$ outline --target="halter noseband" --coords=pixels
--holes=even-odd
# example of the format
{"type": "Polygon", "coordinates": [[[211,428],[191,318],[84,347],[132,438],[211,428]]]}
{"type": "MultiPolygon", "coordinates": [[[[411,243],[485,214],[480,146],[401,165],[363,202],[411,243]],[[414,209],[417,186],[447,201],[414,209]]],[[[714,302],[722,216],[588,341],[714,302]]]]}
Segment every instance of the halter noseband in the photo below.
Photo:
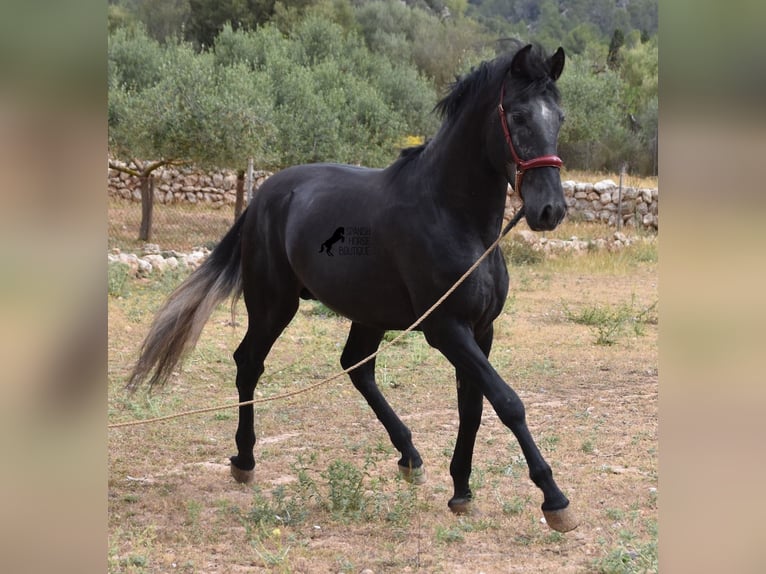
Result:
{"type": "Polygon", "coordinates": [[[518,155],[513,144],[503,105],[505,90],[504,82],[501,89],[498,111],[503,132],[514,163],[516,167],[514,189],[523,200],[521,189],[522,179],[525,172],[531,169],[543,167],[549,167],[562,168],[563,162],[558,155],[548,155],[542,156],[528,160],[521,160],[518,155]]]}

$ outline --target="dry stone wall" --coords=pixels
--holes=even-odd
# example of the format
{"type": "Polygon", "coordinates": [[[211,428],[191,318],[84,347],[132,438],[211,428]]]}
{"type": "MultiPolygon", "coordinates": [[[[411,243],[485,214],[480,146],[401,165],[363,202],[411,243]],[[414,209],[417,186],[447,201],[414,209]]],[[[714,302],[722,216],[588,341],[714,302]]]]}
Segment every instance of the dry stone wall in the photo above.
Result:
{"type": "MultiPolygon", "coordinates": [[[[567,218],[585,221],[600,221],[616,227],[621,218],[623,226],[653,230],[658,230],[658,189],[630,187],[623,187],[621,194],[618,184],[608,178],[597,183],[577,182],[570,180],[562,182],[568,208],[567,218]]],[[[155,201],[164,204],[183,203],[200,204],[219,207],[236,203],[236,172],[232,170],[218,170],[206,172],[191,168],[166,166],[155,171],[155,201]]],[[[137,177],[109,168],[108,181],[108,192],[110,196],[140,202],[139,181],[137,177]]],[[[520,197],[509,187],[505,215],[509,220],[521,205],[520,197]]],[[[254,173],[254,189],[257,189],[272,173],[260,170],[254,173]]]]}
{"type": "MultiPolygon", "coordinates": [[[[188,167],[165,166],[153,172],[155,183],[154,197],[157,202],[164,204],[184,203],[191,204],[203,204],[215,207],[234,204],[236,200],[236,187],[237,175],[235,170],[217,170],[206,172],[188,167]]],[[[141,201],[139,177],[110,168],[108,175],[108,192],[110,197],[116,197],[137,202],[141,201]]],[[[271,172],[261,170],[254,172],[254,189],[257,189],[264,180],[270,176],[271,172]]],[[[134,165],[112,160],[112,162],[135,169],[134,165]]]]}
{"type": "MultiPolygon", "coordinates": [[[[568,209],[567,217],[571,220],[592,221],[600,221],[616,227],[621,217],[623,226],[658,231],[659,223],[658,211],[659,203],[658,189],[654,188],[623,187],[621,191],[618,184],[608,178],[597,183],[577,182],[571,180],[563,181],[562,184],[568,209]]],[[[509,186],[505,217],[509,220],[521,206],[521,199],[509,186]]]]}

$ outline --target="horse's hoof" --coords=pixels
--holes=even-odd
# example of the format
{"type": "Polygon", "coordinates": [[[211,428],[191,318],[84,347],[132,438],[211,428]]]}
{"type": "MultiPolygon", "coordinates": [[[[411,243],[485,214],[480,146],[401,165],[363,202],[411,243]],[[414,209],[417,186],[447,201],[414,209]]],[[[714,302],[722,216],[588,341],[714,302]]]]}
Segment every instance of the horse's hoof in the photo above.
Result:
{"type": "Polygon", "coordinates": [[[230,471],[232,476],[238,483],[245,484],[249,484],[253,482],[255,473],[254,474],[254,469],[248,470],[244,470],[239,468],[232,462],[230,466],[230,471]]]}
{"type": "Polygon", "coordinates": [[[543,510],[545,520],[549,527],[559,532],[568,532],[578,527],[579,521],[573,511],[572,512],[568,506],[558,510],[543,510]]]}
{"type": "Polygon", "coordinates": [[[473,506],[471,498],[463,497],[459,498],[453,498],[448,502],[448,506],[454,514],[459,515],[471,514],[473,510],[473,506]]]}
{"type": "Polygon", "coordinates": [[[398,468],[401,475],[404,480],[410,483],[418,485],[424,484],[426,481],[425,471],[423,466],[413,468],[399,464],[398,468]]]}

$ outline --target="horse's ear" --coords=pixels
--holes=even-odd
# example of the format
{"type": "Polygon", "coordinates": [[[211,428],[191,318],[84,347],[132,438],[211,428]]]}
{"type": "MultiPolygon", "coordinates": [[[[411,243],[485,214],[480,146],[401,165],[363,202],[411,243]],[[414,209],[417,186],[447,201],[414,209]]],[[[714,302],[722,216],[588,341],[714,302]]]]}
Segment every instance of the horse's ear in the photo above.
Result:
{"type": "Polygon", "coordinates": [[[511,75],[518,77],[522,77],[529,76],[529,68],[528,59],[532,49],[532,44],[528,44],[517,52],[513,58],[510,67],[511,75]]]}
{"type": "Polygon", "coordinates": [[[559,47],[553,55],[549,58],[548,62],[549,74],[552,80],[555,81],[559,78],[563,70],[565,61],[565,53],[563,48],[559,47]]]}

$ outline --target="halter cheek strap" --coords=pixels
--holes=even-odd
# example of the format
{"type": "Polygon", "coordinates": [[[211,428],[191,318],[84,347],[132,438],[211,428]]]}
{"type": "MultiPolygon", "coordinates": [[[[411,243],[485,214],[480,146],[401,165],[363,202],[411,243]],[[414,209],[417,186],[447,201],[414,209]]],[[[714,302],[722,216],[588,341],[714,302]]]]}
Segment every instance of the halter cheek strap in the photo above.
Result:
{"type": "Polygon", "coordinates": [[[514,190],[522,197],[521,186],[524,173],[528,170],[543,167],[554,167],[559,169],[563,166],[563,162],[559,156],[555,155],[548,155],[542,156],[528,160],[521,160],[518,155],[515,149],[507,121],[503,103],[505,91],[505,85],[503,84],[500,95],[500,100],[498,106],[498,112],[502,129],[515,166],[516,165],[514,190]]]}

